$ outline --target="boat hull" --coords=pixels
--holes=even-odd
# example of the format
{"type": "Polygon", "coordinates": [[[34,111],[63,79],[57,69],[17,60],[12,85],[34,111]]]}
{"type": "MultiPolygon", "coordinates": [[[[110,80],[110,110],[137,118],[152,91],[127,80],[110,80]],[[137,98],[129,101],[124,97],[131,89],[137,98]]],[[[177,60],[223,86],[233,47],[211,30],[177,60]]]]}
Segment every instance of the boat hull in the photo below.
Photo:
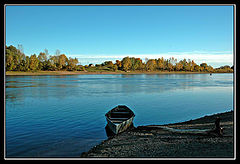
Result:
{"type": "Polygon", "coordinates": [[[118,105],[105,114],[107,121],[107,125],[110,130],[115,134],[116,134],[120,133],[124,131],[132,125],[133,119],[135,115],[132,110],[125,105],[118,105]]]}
{"type": "Polygon", "coordinates": [[[110,130],[115,134],[121,133],[122,132],[129,128],[132,124],[133,122],[133,118],[135,117],[133,117],[129,118],[129,119],[122,122],[118,124],[119,123],[114,123],[110,120],[107,118],[107,124],[110,130]]]}

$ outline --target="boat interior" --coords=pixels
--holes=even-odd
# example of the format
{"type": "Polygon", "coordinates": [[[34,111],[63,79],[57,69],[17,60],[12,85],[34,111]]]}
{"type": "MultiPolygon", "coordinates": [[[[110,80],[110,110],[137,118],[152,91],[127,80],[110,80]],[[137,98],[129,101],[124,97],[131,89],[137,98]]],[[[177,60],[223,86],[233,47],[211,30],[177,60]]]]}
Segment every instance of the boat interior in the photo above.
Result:
{"type": "Polygon", "coordinates": [[[106,116],[107,117],[114,123],[120,123],[124,121],[129,119],[130,118],[134,116],[134,114],[131,110],[124,106],[123,107],[119,106],[121,107],[118,106],[107,113],[106,116]]]}

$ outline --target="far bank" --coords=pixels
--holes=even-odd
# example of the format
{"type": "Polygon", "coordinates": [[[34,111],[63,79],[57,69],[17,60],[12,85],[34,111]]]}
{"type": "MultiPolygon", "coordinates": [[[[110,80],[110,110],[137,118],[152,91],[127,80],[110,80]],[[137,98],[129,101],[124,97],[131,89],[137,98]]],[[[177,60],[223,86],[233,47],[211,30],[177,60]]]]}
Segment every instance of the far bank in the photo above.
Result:
{"type": "Polygon", "coordinates": [[[170,72],[166,71],[154,71],[150,72],[146,71],[131,71],[127,72],[123,71],[114,71],[116,72],[110,71],[45,71],[29,72],[11,71],[7,71],[5,74],[5,75],[10,76],[15,76],[19,75],[23,76],[28,75],[32,76],[39,75],[89,75],[108,74],[130,74],[128,75],[135,74],[209,74],[226,73],[234,73],[232,72],[218,72],[214,73],[206,72],[195,72],[177,71],[178,72],[174,71],[170,72]]]}

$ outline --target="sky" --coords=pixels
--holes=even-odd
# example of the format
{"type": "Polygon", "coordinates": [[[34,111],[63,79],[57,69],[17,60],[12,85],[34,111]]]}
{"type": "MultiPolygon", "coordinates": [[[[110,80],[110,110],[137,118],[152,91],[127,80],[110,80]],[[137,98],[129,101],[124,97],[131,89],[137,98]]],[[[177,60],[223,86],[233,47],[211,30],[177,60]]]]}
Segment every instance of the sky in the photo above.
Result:
{"type": "Polygon", "coordinates": [[[46,49],[48,49],[50,55],[54,55],[57,49],[68,57],[78,58],[81,65],[93,63],[94,64],[100,64],[105,61],[110,60],[115,61],[127,56],[132,57],[139,57],[143,59],[148,58],[150,59],[162,57],[167,58],[174,57],[180,60],[184,58],[193,60],[198,64],[205,62],[214,67],[226,65],[233,66],[233,6],[16,6],[6,5],[6,22],[5,26],[6,30],[6,46],[12,45],[16,47],[20,44],[23,46],[25,55],[38,54],[46,49]]]}

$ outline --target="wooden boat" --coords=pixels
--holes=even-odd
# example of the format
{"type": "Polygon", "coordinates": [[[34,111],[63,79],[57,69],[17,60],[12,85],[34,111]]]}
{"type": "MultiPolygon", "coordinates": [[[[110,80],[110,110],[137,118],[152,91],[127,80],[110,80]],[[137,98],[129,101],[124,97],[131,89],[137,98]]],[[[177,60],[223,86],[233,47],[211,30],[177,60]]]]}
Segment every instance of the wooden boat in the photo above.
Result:
{"type": "Polygon", "coordinates": [[[132,110],[127,107],[128,106],[122,105],[118,105],[118,106],[114,108],[105,114],[107,122],[107,125],[111,131],[115,134],[117,134],[124,131],[131,126],[135,115],[132,110]]]}

